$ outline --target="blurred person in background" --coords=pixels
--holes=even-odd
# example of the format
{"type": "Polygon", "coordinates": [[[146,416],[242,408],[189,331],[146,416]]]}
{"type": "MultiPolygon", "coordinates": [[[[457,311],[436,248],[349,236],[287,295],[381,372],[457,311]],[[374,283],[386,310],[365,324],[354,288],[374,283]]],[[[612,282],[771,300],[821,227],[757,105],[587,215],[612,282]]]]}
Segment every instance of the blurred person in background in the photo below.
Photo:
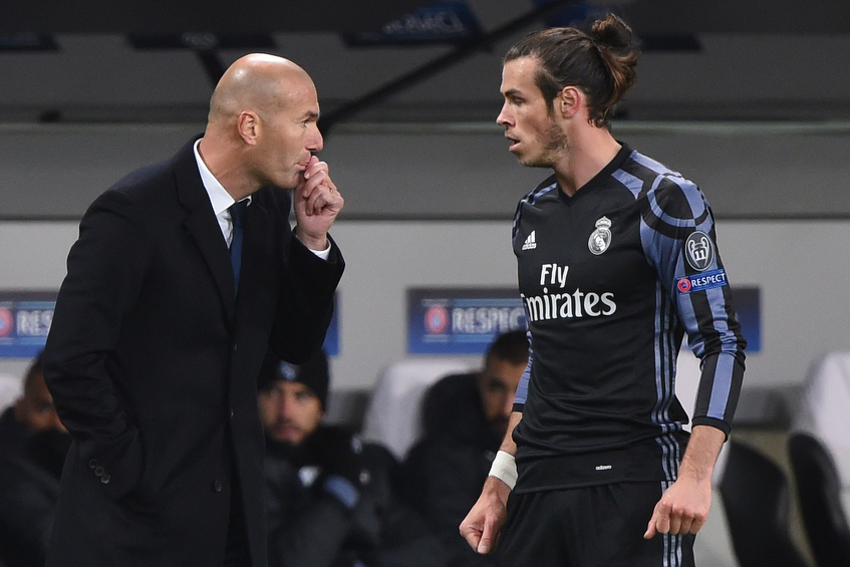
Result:
{"type": "Polygon", "coordinates": [[[375,443],[364,443],[358,435],[343,426],[322,423],[327,406],[330,376],[327,355],[322,351],[301,366],[292,365],[270,354],[264,363],[259,382],[259,407],[266,433],[265,496],[268,524],[269,567],[439,567],[443,565],[438,544],[425,530],[421,519],[401,504],[397,495],[398,463],[387,449],[375,443]]]}
{"type": "Polygon", "coordinates": [[[528,361],[528,342],[525,329],[502,333],[489,345],[481,371],[447,376],[430,387],[423,400],[422,408],[423,436],[409,451],[403,465],[403,482],[406,500],[425,517],[430,529],[437,534],[449,557],[450,567],[486,566],[495,564],[491,556],[476,554],[458,532],[458,525],[478,498],[495,456],[506,433],[513,406],[515,392],[528,361]]]}
{"type": "Polygon", "coordinates": [[[0,558],[12,567],[43,566],[58,497],[61,470],[72,439],[58,417],[43,376],[41,354],[29,366],[23,381],[23,395],[0,416],[0,558]]]}

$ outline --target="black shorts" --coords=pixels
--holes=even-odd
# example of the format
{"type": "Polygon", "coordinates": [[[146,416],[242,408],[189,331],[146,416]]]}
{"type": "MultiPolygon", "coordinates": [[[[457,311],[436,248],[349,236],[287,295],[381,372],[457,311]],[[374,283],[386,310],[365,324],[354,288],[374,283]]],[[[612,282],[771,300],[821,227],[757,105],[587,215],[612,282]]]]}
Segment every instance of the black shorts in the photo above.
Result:
{"type": "Polygon", "coordinates": [[[634,482],[521,494],[512,494],[508,502],[508,518],[502,529],[496,553],[499,567],[694,567],[693,551],[694,535],[676,536],[658,534],[650,540],[643,539],[650,517],[663,492],[662,482],[634,482]]]}

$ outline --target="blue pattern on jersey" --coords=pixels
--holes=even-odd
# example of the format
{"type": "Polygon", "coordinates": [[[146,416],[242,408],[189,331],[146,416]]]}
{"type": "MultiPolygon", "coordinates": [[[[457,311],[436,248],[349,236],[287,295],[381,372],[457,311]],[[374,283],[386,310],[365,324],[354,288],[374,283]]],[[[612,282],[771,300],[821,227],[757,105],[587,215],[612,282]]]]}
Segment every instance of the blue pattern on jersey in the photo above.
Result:
{"type": "MultiPolygon", "coordinates": [[[[675,309],[689,337],[689,345],[698,357],[703,358],[706,353],[706,335],[700,324],[709,321],[721,346],[713,376],[702,376],[713,385],[707,396],[707,417],[723,421],[728,420],[730,395],[734,386],[734,362],[741,354],[741,336],[729,327],[730,316],[725,288],[714,288],[701,291],[708,311],[697,311],[698,300],[676,292],[676,283],[687,274],[683,242],[685,233],[677,233],[678,238],[659,233],[654,225],[701,231],[712,236],[714,247],[714,223],[704,196],[696,185],[652,159],[633,151],[629,159],[656,174],[646,195],[650,206],[651,216],[645,215],[641,222],[640,234],[646,257],[659,273],[660,283],[667,293],[658,303],[666,310],[675,302],[675,309]],[[686,216],[676,216],[662,205],[663,199],[672,200],[659,194],[674,189],[665,183],[671,183],[684,197],[689,209],[686,216]]],[[[665,369],[659,365],[657,380],[661,406],[656,416],[660,424],[666,421],[667,398],[675,393],[667,389],[674,384],[674,374],[668,375],[665,369]]],[[[637,198],[643,195],[647,182],[622,169],[612,174],[637,198]]],[[[721,269],[719,254],[714,254],[709,270],[721,269]]],[[[656,331],[669,336],[670,329],[666,323],[656,331]]],[[[668,348],[657,342],[658,348],[668,348]]]]}

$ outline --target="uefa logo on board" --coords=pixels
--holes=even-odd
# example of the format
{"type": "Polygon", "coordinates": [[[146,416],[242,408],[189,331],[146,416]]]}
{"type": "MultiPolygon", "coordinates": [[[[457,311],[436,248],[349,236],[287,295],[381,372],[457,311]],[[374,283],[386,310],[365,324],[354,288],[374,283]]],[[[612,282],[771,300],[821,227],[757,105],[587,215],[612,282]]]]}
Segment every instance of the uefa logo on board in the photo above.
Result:
{"type": "Polygon", "coordinates": [[[426,331],[430,334],[444,334],[448,328],[449,324],[449,315],[448,311],[444,306],[438,305],[431,305],[425,313],[424,324],[426,331]]]}
{"type": "Polygon", "coordinates": [[[0,308],[0,337],[5,337],[11,335],[14,328],[14,319],[11,312],[7,309],[3,308],[0,308]]]}

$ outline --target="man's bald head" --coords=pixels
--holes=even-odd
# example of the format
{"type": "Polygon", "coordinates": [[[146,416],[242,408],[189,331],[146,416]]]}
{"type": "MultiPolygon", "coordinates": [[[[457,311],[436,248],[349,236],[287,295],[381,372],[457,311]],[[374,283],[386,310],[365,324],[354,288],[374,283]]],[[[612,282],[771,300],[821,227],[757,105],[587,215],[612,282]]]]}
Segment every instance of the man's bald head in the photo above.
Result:
{"type": "Polygon", "coordinates": [[[244,56],[233,63],[222,76],[212,97],[208,125],[197,150],[210,171],[234,199],[238,200],[268,185],[289,189],[294,189],[303,179],[303,174],[313,154],[322,150],[323,140],[317,126],[320,110],[315,86],[307,73],[299,65],[281,57],[259,53],[244,56]]]}
{"type": "Polygon", "coordinates": [[[244,110],[250,109],[262,115],[267,115],[286,105],[289,92],[304,87],[314,88],[312,81],[306,71],[291,61],[281,57],[268,54],[255,53],[241,57],[230,66],[220,80],[212,96],[210,105],[209,122],[213,123],[235,117],[244,110]]]}

